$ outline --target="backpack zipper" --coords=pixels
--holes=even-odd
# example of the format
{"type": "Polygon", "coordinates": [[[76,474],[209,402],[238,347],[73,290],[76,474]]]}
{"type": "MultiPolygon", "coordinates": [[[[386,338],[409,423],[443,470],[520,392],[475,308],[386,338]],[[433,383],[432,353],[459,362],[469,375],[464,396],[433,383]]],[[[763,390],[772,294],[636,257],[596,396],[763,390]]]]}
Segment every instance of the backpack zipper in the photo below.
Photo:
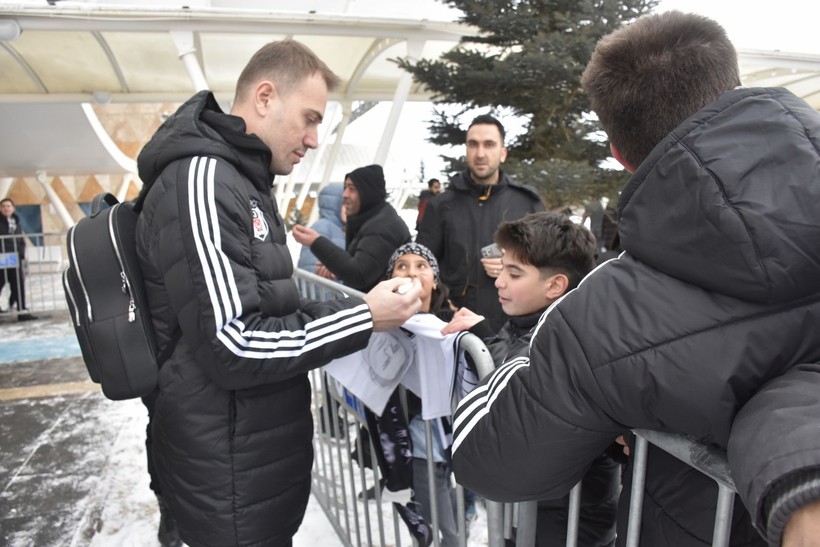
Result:
{"type": "Polygon", "coordinates": [[[120,275],[122,284],[121,289],[123,293],[127,295],[129,299],[128,312],[128,320],[130,324],[135,321],[135,312],[136,308],[132,294],[131,288],[124,270],[124,267],[117,243],[117,238],[115,237],[114,216],[115,209],[119,207],[122,204],[117,204],[112,207],[108,217],[109,233],[114,251],[120,266],[120,275]]]}
{"type": "Polygon", "coordinates": [[[79,283],[84,295],[87,309],[87,315],[89,322],[93,322],[93,318],[91,305],[88,293],[79,268],[76,253],[76,249],[74,241],[75,231],[72,227],[71,234],[71,251],[74,262],[75,269],[79,283]]]}
{"type": "Polygon", "coordinates": [[[72,291],[69,286],[68,277],[68,268],[63,272],[62,279],[63,285],[65,293],[67,294],[71,302],[72,314],[74,322],[75,327],[79,326],[80,322],[79,311],[77,304],[72,291]]]}

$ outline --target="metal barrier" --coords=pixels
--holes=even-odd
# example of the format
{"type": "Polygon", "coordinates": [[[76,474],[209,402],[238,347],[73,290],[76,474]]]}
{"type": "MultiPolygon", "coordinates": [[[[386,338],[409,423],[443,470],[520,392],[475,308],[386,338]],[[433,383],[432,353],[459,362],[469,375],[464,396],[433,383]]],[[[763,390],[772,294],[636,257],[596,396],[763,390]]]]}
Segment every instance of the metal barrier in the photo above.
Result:
{"type": "MultiPolygon", "coordinates": [[[[343,443],[337,443],[331,459],[331,445],[321,433],[316,435],[317,461],[314,471],[314,493],[327,514],[345,545],[372,545],[377,534],[382,546],[386,540],[382,503],[377,503],[376,515],[356,497],[355,491],[367,484],[378,484],[378,469],[374,473],[373,483],[367,483],[364,470],[360,467],[358,476],[354,476],[353,463],[349,458],[351,443],[348,435],[343,443]],[[347,463],[347,477],[341,472],[347,463]]],[[[644,430],[634,430],[637,438],[633,463],[633,480],[627,532],[627,547],[638,547],[640,543],[641,516],[647,461],[648,443],[652,443],[716,481],[719,489],[712,546],[727,547],[729,539],[735,487],[730,475],[725,453],[682,436],[644,430]]],[[[503,547],[506,540],[514,536],[516,547],[535,546],[537,502],[506,504],[487,501],[487,544],[491,547],[503,547]]],[[[322,410],[314,415],[328,423],[337,406],[342,409],[342,418],[347,422],[363,424],[361,403],[343,389],[341,395],[330,393],[331,406],[320,404],[328,395],[322,393],[318,370],[314,373],[314,399],[322,410]]],[[[320,299],[363,294],[339,284],[298,269],[294,276],[303,296],[320,299]]],[[[480,379],[493,371],[494,365],[484,344],[477,338],[471,335],[463,337],[461,345],[474,359],[480,379]]],[[[581,482],[571,490],[568,514],[567,547],[577,547],[580,509],[581,482]]],[[[457,485],[457,514],[460,547],[466,545],[466,539],[462,487],[457,485]]],[[[432,465],[430,427],[428,422],[424,427],[427,438],[429,470],[432,478],[432,465]]],[[[401,545],[398,517],[393,511],[393,537],[396,545],[401,545]]],[[[438,508],[433,507],[433,530],[437,529],[436,517],[438,508]]],[[[361,454],[362,439],[356,439],[357,448],[361,454]]],[[[439,547],[439,539],[435,536],[434,545],[439,547]]]]}
{"type": "MultiPolygon", "coordinates": [[[[66,233],[27,233],[22,236],[25,240],[24,259],[20,259],[21,236],[0,236],[0,282],[3,286],[0,292],[0,308],[7,309],[12,287],[16,288],[22,285],[26,310],[31,313],[53,313],[66,311],[67,307],[61,279],[63,270],[67,267],[66,246],[66,233]]],[[[25,313],[18,311],[17,306],[12,306],[7,311],[12,314],[25,313]]]]}
{"type": "MultiPolygon", "coordinates": [[[[352,459],[351,454],[354,445],[359,455],[366,446],[375,451],[369,436],[351,441],[350,432],[354,427],[361,432],[367,429],[362,404],[342,386],[328,380],[321,371],[313,371],[311,377],[314,393],[314,415],[317,433],[314,438],[315,456],[313,479],[313,492],[344,545],[400,545],[404,542],[416,544],[399,520],[398,514],[389,502],[394,500],[393,494],[378,487],[381,478],[376,464],[370,473],[352,459]],[[333,429],[337,414],[341,417],[342,427],[347,429],[344,437],[333,440],[327,433],[333,429]],[[370,503],[357,494],[373,486],[376,503],[370,503]],[[390,524],[385,518],[385,514],[391,515],[390,524]]],[[[362,293],[302,270],[296,270],[294,277],[302,296],[313,299],[344,298],[350,295],[362,297],[362,293]]],[[[446,509],[437,506],[435,493],[432,430],[431,421],[424,421],[424,432],[427,450],[428,488],[430,492],[433,536],[433,546],[440,547],[441,543],[437,533],[441,511],[446,509]]],[[[481,373],[489,373],[493,368],[492,358],[481,340],[473,335],[467,334],[460,339],[460,348],[469,354],[481,373]]],[[[465,547],[467,539],[463,489],[457,484],[455,494],[459,547],[465,547]]],[[[503,545],[500,524],[490,527],[491,531],[498,531],[496,545],[503,545]]]]}

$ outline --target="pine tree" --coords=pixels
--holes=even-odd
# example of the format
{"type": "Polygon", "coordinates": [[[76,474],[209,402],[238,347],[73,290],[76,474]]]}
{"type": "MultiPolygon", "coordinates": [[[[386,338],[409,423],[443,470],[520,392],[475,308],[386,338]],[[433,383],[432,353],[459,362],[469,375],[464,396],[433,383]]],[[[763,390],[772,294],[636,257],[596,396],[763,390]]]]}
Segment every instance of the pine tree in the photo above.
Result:
{"type": "MultiPolygon", "coordinates": [[[[519,181],[532,185],[540,192],[549,209],[582,204],[591,196],[615,198],[628,177],[627,173],[600,167],[600,162],[609,156],[608,145],[580,86],[581,75],[598,40],[613,30],[654,8],[658,0],[444,0],[464,13],[460,21],[479,29],[479,34],[465,36],[459,46],[437,59],[412,62],[404,58],[396,62],[432,91],[437,117],[431,121],[431,142],[437,144],[463,144],[466,137],[465,125],[478,113],[521,116],[525,121],[525,132],[507,144],[509,155],[503,169],[519,181]],[[454,114],[453,105],[460,105],[454,114]]],[[[447,158],[452,173],[463,167],[463,158],[447,158]]]]}

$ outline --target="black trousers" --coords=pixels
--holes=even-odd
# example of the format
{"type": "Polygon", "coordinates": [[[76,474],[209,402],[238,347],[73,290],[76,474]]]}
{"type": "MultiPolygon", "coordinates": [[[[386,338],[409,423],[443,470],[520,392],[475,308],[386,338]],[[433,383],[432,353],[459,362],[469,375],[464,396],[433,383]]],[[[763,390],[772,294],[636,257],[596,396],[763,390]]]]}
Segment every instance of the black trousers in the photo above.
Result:
{"type": "Polygon", "coordinates": [[[0,292],[8,282],[10,288],[9,310],[16,304],[18,312],[26,309],[24,276],[22,268],[5,268],[0,271],[0,292]]]}

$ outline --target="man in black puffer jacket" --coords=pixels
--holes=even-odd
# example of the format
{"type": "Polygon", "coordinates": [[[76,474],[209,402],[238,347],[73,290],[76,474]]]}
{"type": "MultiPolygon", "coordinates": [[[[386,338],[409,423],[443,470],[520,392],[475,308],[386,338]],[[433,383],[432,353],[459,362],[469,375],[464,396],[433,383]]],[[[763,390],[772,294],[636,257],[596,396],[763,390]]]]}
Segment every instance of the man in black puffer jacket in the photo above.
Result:
{"type": "Polygon", "coordinates": [[[289,40],[266,45],[256,53],[240,75],[231,114],[222,113],[213,95],[205,90],[192,98],[164,123],[138,156],[139,172],[145,186],[138,201],[142,208],[137,227],[137,247],[160,351],[174,350],[159,372],[159,391],[152,422],[152,456],[164,496],[178,525],[180,538],[189,546],[288,546],[301,522],[310,492],[313,429],[307,371],[365,347],[372,331],[397,327],[420,308],[420,288],[413,286],[404,296],[395,292],[402,280],[385,281],[364,297],[318,302],[301,300],[291,276],[293,271],[282,219],[271,196],[273,175],[290,173],[308,149],[317,147],[317,126],[322,120],[328,93],[339,80],[308,48],[289,40]]]}
{"type": "Polygon", "coordinates": [[[500,256],[482,258],[481,248],[492,244],[495,231],[502,222],[518,219],[529,213],[543,211],[543,203],[533,188],[512,181],[499,167],[506,159],[507,151],[504,145],[505,133],[503,125],[491,115],[479,115],[472,121],[467,131],[466,154],[467,170],[454,177],[446,190],[429,201],[419,227],[416,241],[432,250],[440,265],[442,278],[449,290],[449,297],[455,308],[466,307],[486,317],[492,329],[497,332],[507,319],[498,301],[498,291],[493,285],[501,270],[500,256]]]}
{"type": "Polygon", "coordinates": [[[308,246],[322,264],[317,270],[317,274],[337,280],[352,288],[362,291],[367,291],[383,278],[383,273],[393,252],[402,245],[410,241],[411,237],[408,227],[391,205],[386,202],[386,185],[383,170],[380,165],[370,165],[356,169],[345,176],[343,202],[347,215],[347,221],[345,234],[346,246],[344,250],[335,245],[328,239],[319,235],[316,231],[304,226],[294,226],[292,234],[300,244],[308,246]]]}
{"type": "MultiPolygon", "coordinates": [[[[723,28],[712,20],[693,14],[667,12],[643,17],[599,41],[582,81],[610,141],[613,154],[633,175],[619,200],[619,235],[624,254],[596,269],[542,317],[531,342],[529,360],[506,363],[461,402],[454,418],[454,470],[459,482],[497,501],[523,500],[565,495],[612,440],[634,428],[675,432],[728,451],[730,468],[743,504],[735,503],[730,545],[772,545],[789,545],[803,523],[817,526],[817,517],[802,517],[818,510],[820,488],[820,243],[820,114],[784,89],[740,89],[736,53],[723,28]]],[[[717,487],[714,482],[658,450],[649,451],[640,544],[655,547],[691,547],[711,545],[717,487]]],[[[628,501],[632,477],[626,475],[620,507],[628,501]]],[[[626,542],[625,522],[619,522],[618,546],[626,542]]],[[[820,538],[805,533],[806,546],[820,538]]]]}

